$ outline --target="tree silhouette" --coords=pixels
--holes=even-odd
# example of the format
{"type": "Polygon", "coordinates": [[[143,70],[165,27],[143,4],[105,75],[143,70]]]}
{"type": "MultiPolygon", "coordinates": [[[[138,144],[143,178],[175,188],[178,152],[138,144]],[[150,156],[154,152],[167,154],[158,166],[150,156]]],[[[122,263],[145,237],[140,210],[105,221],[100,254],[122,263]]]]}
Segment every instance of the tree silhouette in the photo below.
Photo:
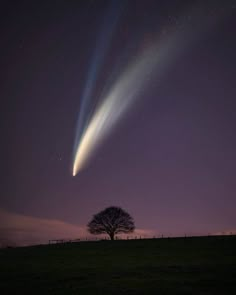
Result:
{"type": "Polygon", "coordinates": [[[92,234],[104,234],[104,233],[108,234],[111,240],[114,240],[115,235],[121,233],[130,233],[134,231],[135,227],[133,219],[126,211],[119,207],[109,207],[94,215],[92,219],[88,224],[88,231],[92,234]]]}

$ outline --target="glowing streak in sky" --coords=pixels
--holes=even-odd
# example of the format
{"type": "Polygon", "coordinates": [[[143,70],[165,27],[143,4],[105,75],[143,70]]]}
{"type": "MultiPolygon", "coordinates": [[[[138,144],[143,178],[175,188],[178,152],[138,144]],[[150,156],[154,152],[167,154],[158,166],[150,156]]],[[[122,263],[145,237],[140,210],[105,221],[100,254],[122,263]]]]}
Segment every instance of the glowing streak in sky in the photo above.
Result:
{"type": "Polygon", "coordinates": [[[110,131],[123,114],[127,111],[132,102],[137,96],[140,90],[142,89],[159,59],[158,58],[158,53],[155,47],[148,50],[143,56],[139,57],[135,63],[131,65],[118,82],[116,83],[95,113],[91,119],[87,127],[83,133],[77,151],[74,162],[73,173],[74,177],[84,166],[89,157],[97,146],[110,131]]]}
{"type": "Polygon", "coordinates": [[[136,59],[123,74],[111,89],[107,96],[103,100],[99,107],[95,111],[92,117],[81,133],[75,153],[73,168],[73,177],[83,168],[94,151],[100,143],[107,135],[111,131],[115,124],[119,121],[121,116],[125,114],[129,107],[138,96],[141,89],[143,89],[147,82],[152,76],[151,74],[155,73],[155,79],[159,75],[163,75],[164,71],[180,51],[184,49],[189,42],[193,43],[201,34],[211,28],[224,13],[215,16],[210,19],[206,17],[205,18],[197,13],[192,15],[192,26],[183,22],[183,29],[174,31],[170,35],[165,37],[159,44],[155,44],[136,59]]]}

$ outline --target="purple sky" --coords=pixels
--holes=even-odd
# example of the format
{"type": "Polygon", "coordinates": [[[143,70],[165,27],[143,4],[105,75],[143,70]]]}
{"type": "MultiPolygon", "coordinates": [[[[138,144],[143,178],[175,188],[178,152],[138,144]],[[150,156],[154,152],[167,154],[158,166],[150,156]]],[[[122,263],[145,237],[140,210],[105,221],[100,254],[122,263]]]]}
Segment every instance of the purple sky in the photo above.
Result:
{"type": "MultiPolygon", "coordinates": [[[[72,178],[71,171],[73,147],[81,96],[88,73],[89,62],[94,54],[94,42],[110,1],[82,1],[78,4],[69,4],[65,2],[56,5],[48,4],[9,4],[1,10],[1,46],[0,50],[1,86],[1,118],[3,129],[1,137],[1,177],[0,208],[11,216],[18,214],[46,220],[57,220],[84,227],[94,213],[111,205],[121,206],[134,217],[137,228],[175,235],[187,233],[211,233],[236,229],[236,172],[236,136],[236,56],[236,1],[226,1],[219,6],[213,1],[202,7],[205,15],[222,15],[212,27],[194,39],[172,62],[163,76],[153,79],[142,93],[138,102],[94,154],[87,168],[72,178]]],[[[129,60],[133,53],[155,42],[156,38],[171,28],[181,29],[178,19],[189,11],[190,1],[156,1],[127,1],[113,37],[109,53],[105,59],[96,90],[97,94],[116,65],[118,70],[120,57],[124,55],[129,60]]],[[[1,229],[5,230],[6,216],[4,212],[1,219],[1,229]]],[[[187,13],[186,18],[193,16],[187,13]]]]}

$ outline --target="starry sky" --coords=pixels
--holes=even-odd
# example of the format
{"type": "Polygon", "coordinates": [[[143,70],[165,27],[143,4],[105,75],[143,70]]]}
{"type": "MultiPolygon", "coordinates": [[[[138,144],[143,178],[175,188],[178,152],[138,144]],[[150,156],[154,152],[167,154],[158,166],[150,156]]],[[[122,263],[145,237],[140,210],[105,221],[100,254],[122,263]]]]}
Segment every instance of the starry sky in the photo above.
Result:
{"type": "Polygon", "coordinates": [[[1,10],[0,86],[1,108],[1,138],[0,235],[19,239],[23,231],[28,240],[27,232],[31,235],[29,225],[36,224],[37,231],[47,231],[47,223],[54,222],[51,231],[47,236],[73,236],[71,228],[83,229],[94,214],[110,205],[121,206],[133,216],[139,232],[172,235],[219,233],[236,230],[236,155],[236,115],[236,33],[236,1],[183,1],[135,0],[121,1],[122,6],[101,68],[98,73],[92,99],[92,105],[102,93],[102,89],[122,74],[122,70],[133,57],[153,44],[161,45],[175,31],[185,32],[174,42],[175,54],[171,51],[165,53],[166,70],[153,76],[128,111],[93,154],[87,166],[76,176],[72,177],[73,148],[83,92],[96,49],[95,42],[102,30],[111,1],[84,1],[70,3],[63,1],[51,2],[8,2],[1,10]],[[62,229],[59,233],[52,234],[54,224],[62,229]],[[17,226],[21,221],[21,228],[17,230],[17,226]]]}

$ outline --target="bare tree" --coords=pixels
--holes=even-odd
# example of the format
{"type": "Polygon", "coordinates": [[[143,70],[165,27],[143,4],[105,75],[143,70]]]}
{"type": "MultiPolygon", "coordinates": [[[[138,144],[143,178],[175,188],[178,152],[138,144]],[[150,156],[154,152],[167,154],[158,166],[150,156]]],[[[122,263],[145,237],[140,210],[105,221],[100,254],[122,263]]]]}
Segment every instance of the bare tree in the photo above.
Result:
{"type": "Polygon", "coordinates": [[[88,231],[92,234],[108,234],[111,240],[114,240],[115,235],[121,233],[130,233],[134,231],[135,227],[133,219],[126,211],[119,207],[109,207],[94,215],[92,219],[88,224],[88,231]]]}

